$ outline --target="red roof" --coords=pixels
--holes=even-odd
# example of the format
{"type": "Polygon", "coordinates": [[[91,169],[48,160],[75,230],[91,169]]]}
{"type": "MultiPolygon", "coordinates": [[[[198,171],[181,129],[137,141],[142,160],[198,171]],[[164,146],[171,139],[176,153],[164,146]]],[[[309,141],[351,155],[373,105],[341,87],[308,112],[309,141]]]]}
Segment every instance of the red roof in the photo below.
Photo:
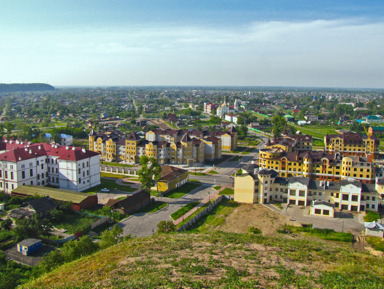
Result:
{"type": "Polygon", "coordinates": [[[55,156],[62,160],[76,161],[92,157],[98,155],[98,153],[92,151],[77,147],[68,147],[43,143],[38,143],[34,144],[24,143],[16,144],[18,143],[1,143],[0,148],[7,151],[1,154],[0,155],[0,160],[7,161],[15,162],[29,159],[41,156],[47,155],[51,156],[55,156]]]}

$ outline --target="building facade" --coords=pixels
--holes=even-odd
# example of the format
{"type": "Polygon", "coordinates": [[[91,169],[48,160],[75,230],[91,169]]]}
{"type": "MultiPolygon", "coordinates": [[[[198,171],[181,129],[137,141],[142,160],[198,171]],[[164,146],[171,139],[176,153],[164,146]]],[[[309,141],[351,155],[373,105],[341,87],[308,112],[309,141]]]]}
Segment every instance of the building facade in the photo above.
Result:
{"type": "Polygon", "coordinates": [[[42,143],[33,144],[16,141],[9,141],[5,140],[0,145],[0,189],[7,193],[23,185],[34,185],[43,186],[50,185],[61,189],[77,191],[82,191],[100,184],[100,158],[99,154],[92,151],[81,148],[42,143]]]}
{"type": "Polygon", "coordinates": [[[241,174],[236,174],[234,181],[234,201],[242,203],[264,203],[277,202],[301,206],[308,206],[315,202],[325,202],[332,205],[339,210],[355,211],[357,212],[370,210],[377,211],[379,205],[382,201],[382,197],[376,190],[374,185],[368,184],[364,184],[360,182],[351,180],[343,180],[339,182],[318,181],[305,177],[295,177],[283,178],[274,170],[262,169],[257,172],[249,172],[244,170],[241,174]]]}
{"type": "Polygon", "coordinates": [[[319,151],[309,151],[287,152],[277,148],[269,148],[265,149],[261,149],[259,155],[259,164],[261,168],[270,169],[274,170],[282,177],[302,176],[317,180],[331,181],[333,182],[351,178],[364,183],[374,184],[376,175],[375,172],[375,167],[367,158],[356,156],[352,156],[344,157],[339,154],[331,154],[319,151]]]}
{"type": "Polygon", "coordinates": [[[102,160],[123,162],[133,164],[138,162],[141,156],[145,155],[149,157],[155,157],[160,164],[183,164],[192,165],[208,160],[214,160],[220,158],[222,154],[222,150],[235,150],[237,147],[237,132],[234,127],[227,131],[210,131],[188,130],[153,130],[146,133],[145,138],[140,138],[134,131],[126,136],[116,132],[104,133],[98,134],[92,130],[89,135],[89,149],[100,154],[102,160]]]}
{"type": "Polygon", "coordinates": [[[345,156],[359,156],[370,157],[372,156],[377,157],[379,154],[379,148],[380,142],[374,134],[370,137],[356,133],[350,132],[344,132],[344,133],[333,135],[326,135],[324,138],[325,147],[325,151],[329,153],[337,153],[341,154],[345,156]]]}

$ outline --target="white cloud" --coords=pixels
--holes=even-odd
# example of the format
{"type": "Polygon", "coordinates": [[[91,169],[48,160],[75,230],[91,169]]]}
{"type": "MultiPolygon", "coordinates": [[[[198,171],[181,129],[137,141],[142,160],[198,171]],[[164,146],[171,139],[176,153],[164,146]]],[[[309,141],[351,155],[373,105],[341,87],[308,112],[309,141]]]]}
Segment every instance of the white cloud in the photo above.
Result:
{"type": "Polygon", "coordinates": [[[0,62],[7,65],[9,69],[0,71],[0,80],[5,80],[9,77],[15,81],[26,81],[35,76],[54,84],[76,85],[87,84],[154,85],[158,84],[169,85],[187,84],[206,85],[275,85],[384,87],[381,79],[384,72],[384,67],[378,63],[384,63],[384,56],[381,51],[384,44],[384,23],[368,23],[358,19],[352,20],[318,20],[306,22],[256,22],[232,27],[170,26],[129,26],[104,29],[86,29],[75,31],[51,31],[35,32],[29,35],[1,32],[3,41],[0,45],[0,62]],[[13,67],[23,68],[23,73],[13,67]]]}

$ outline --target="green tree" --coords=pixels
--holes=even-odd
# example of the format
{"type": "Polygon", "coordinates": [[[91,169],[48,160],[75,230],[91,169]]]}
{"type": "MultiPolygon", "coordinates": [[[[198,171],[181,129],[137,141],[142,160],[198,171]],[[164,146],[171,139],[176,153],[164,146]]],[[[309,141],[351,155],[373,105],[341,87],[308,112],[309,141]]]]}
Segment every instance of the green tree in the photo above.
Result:
{"type": "Polygon", "coordinates": [[[172,221],[160,221],[157,226],[158,230],[156,231],[159,233],[169,233],[174,232],[176,231],[176,227],[172,221]]]}
{"type": "Polygon", "coordinates": [[[65,243],[62,249],[62,253],[64,258],[66,262],[69,262],[77,259],[84,256],[87,256],[97,251],[99,248],[97,244],[95,244],[89,236],[84,236],[79,239],[80,240],[76,240],[70,241],[65,243]]]}
{"type": "Polygon", "coordinates": [[[11,133],[14,128],[14,125],[12,123],[8,122],[6,122],[4,126],[4,128],[8,131],[6,132],[11,133]]]}
{"type": "Polygon", "coordinates": [[[239,127],[237,127],[238,135],[238,139],[241,140],[245,139],[245,137],[246,137],[248,133],[248,129],[247,126],[243,125],[239,127]]]}
{"type": "Polygon", "coordinates": [[[32,215],[29,219],[22,220],[24,219],[18,220],[17,219],[16,224],[15,233],[18,241],[22,240],[26,238],[34,237],[36,238],[44,234],[48,234],[50,230],[51,225],[47,219],[40,219],[37,214],[32,215]]]}
{"type": "Polygon", "coordinates": [[[145,190],[150,191],[151,187],[155,186],[160,177],[161,168],[156,159],[147,157],[148,156],[142,156],[139,161],[142,168],[138,171],[139,181],[141,184],[140,188],[144,188],[145,190]]]}
{"type": "Polygon", "coordinates": [[[123,231],[121,227],[117,226],[114,226],[112,230],[107,230],[103,232],[101,236],[100,247],[102,248],[106,248],[116,244],[122,241],[124,238],[122,235],[123,231]]]}
{"type": "Polygon", "coordinates": [[[56,250],[50,252],[43,257],[42,261],[39,265],[43,272],[48,272],[56,268],[64,263],[65,263],[65,259],[63,255],[60,251],[56,250]]]}
{"type": "Polygon", "coordinates": [[[279,115],[275,115],[272,120],[273,130],[273,137],[276,138],[280,137],[282,132],[284,131],[285,126],[287,122],[286,123],[286,119],[279,115]]]}

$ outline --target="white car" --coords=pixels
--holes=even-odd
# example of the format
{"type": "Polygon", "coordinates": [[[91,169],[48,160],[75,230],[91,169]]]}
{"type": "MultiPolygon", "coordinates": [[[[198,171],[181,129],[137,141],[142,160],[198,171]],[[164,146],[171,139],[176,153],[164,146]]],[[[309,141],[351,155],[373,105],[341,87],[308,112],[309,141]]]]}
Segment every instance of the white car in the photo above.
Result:
{"type": "Polygon", "coordinates": [[[107,192],[111,191],[107,188],[103,188],[102,190],[101,188],[101,192],[107,192]]]}

